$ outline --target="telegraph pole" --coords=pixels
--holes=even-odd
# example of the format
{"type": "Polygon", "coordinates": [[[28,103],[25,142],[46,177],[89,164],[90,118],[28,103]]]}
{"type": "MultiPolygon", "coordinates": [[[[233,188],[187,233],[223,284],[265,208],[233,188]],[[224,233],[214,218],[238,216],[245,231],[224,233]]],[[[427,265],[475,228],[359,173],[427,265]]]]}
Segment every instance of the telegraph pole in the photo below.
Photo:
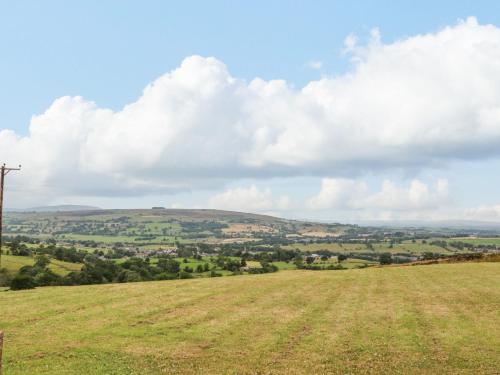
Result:
{"type": "Polygon", "coordinates": [[[2,230],[3,204],[3,200],[4,184],[5,176],[11,171],[19,170],[21,169],[21,165],[20,164],[18,168],[12,168],[6,167],[5,162],[0,168],[0,269],[1,267],[2,245],[2,230]]]}

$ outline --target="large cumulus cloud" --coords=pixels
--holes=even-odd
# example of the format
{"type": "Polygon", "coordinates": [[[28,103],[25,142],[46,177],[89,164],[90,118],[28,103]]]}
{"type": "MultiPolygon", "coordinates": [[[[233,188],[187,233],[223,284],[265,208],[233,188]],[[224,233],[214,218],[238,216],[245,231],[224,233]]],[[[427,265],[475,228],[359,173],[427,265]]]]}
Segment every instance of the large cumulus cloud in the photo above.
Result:
{"type": "Polygon", "coordinates": [[[448,181],[443,179],[437,180],[433,188],[419,180],[413,180],[407,188],[398,186],[393,182],[389,180],[384,180],[380,191],[372,192],[365,181],[341,178],[326,178],[322,180],[321,189],[319,193],[308,200],[307,204],[310,209],[317,210],[339,209],[358,210],[365,210],[414,211],[436,209],[444,204],[449,203],[448,181]]]}
{"type": "Polygon", "coordinates": [[[346,49],[352,60],[352,66],[348,73],[311,82],[301,89],[295,89],[284,81],[267,81],[257,78],[249,82],[232,76],[225,65],[216,59],[193,56],[186,58],[179,67],[148,85],[138,100],[116,112],[79,97],[60,97],[43,113],[32,118],[27,136],[22,137],[9,130],[0,130],[0,160],[24,165],[24,172],[15,177],[27,189],[79,195],[135,195],[219,186],[225,182],[243,177],[295,176],[306,175],[330,176],[381,168],[430,166],[456,159],[469,159],[498,156],[500,151],[500,29],[491,25],[481,25],[471,18],[435,33],[411,37],[388,44],[382,43],[376,31],[368,45],[358,46],[353,37],[347,38],[346,49]]]}

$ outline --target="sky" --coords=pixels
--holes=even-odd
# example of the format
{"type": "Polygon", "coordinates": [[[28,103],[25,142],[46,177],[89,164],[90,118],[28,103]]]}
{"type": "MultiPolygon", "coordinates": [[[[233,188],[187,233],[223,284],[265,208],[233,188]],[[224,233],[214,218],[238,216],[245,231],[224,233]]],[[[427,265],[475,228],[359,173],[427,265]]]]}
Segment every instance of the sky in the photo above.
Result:
{"type": "Polygon", "coordinates": [[[0,161],[15,166],[22,164],[22,171],[9,174],[6,183],[5,207],[18,208],[58,204],[85,204],[108,208],[140,208],[158,206],[181,208],[215,208],[271,214],[283,217],[340,222],[362,222],[368,220],[476,220],[500,222],[500,71],[500,3],[493,1],[181,1],[0,1],[0,161]]]}

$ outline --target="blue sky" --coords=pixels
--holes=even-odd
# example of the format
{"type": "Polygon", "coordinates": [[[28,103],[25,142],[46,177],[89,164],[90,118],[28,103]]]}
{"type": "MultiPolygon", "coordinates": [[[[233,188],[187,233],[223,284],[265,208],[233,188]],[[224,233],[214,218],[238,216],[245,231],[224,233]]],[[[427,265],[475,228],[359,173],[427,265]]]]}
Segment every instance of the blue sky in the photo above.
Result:
{"type": "MultiPolygon", "coordinates": [[[[422,33],[436,35],[446,27],[455,27],[460,21],[474,15],[480,25],[500,25],[500,3],[492,1],[314,1],[190,1],[176,2],[154,1],[51,1],[0,1],[0,102],[0,129],[10,129],[19,137],[35,138],[29,132],[31,116],[43,114],[58,98],[79,96],[101,108],[119,112],[127,105],[137,101],[146,86],[163,75],[177,69],[186,58],[195,55],[213,57],[226,66],[230,75],[249,84],[257,76],[266,82],[277,79],[286,81],[291,91],[296,93],[313,81],[342,77],[357,70],[352,58],[365,58],[344,50],[346,37],[356,34],[359,46],[368,46],[374,38],[372,30],[377,27],[381,36],[379,43],[389,46],[422,33]]],[[[416,145],[405,146],[408,152],[392,156],[405,161],[391,167],[375,153],[361,162],[353,156],[345,164],[336,154],[325,160],[317,159],[323,165],[316,170],[305,162],[307,155],[291,167],[274,152],[266,161],[253,161],[244,167],[220,165],[214,162],[222,176],[202,163],[190,162],[192,173],[209,176],[201,181],[191,175],[172,182],[179,172],[159,161],[134,170],[136,182],[125,181],[121,169],[94,170],[86,163],[68,166],[73,171],[82,169],[71,179],[95,182],[92,186],[83,188],[72,186],[62,188],[64,177],[29,174],[30,158],[5,149],[11,143],[1,143],[0,157],[12,163],[20,159],[27,166],[26,179],[14,177],[9,207],[57,203],[86,203],[109,207],[140,207],[160,204],[185,207],[215,207],[276,213],[283,216],[352,221],[371,218],[478,219],[500,220],[499,198],[495,191],[500,179],[491,172],[499,167],[496,145],[478,142],[474,144],[459,143],[442,157],[435,153],[424,160],[413,163],[410,158],[420,150],[416,145]],[[343,205],[332,194],[346,195],[337,189],[360,189],[360,195],[344,199],[362,201],[361,196],[371,196],[366,203],[343,205]],[[99,172],[118,177],[102,186],[96,176],[99,172]],[[20,186],[35,181],[39,183],[39,190],[23,191],[20,186]],[[446,180],[447,188],[439,193],[435,186],[439,180],[446,180]],[[318,198],[324,179],[330,179],[330,189],[324,186],[323,198],[318,198]],[[417,194],[419,203],[408,203],[407,194],[417,194]],[[393,202],[387,202],[383,195],[402,195],[393,202]],[[253,200],[262,204],[236,204],[243,200],[253,200]],[[48,193],[55,184],[60,191],[56,195],[48,193]],[[385,180],[391,181],[386,192],[382,187],[385,180]],[[412,184],[415,180],[426,186],[415,185],[412,193],[412,184]],[[93,179],[86,178],[90,167],[93,179]],[[130,189],[117,188],[126,184],[130,189]],[[489,146],[493,151],[483,152],[489,146]]],[[[118,152],[105,156],[98,155],[100,164],[112,163],[118,152]]],[[[70,124],[72,114],[65,109],[55,117],[59,120],[66,115],[70,124]]],[[[202,159],[210,159],[217,151],[208,149],[202,159]]],[[[90,151],[81,151],[78,161],[85,159],[90,151]]],[[[57,142],[66,143],[65,132],[57,132],[62,138],[57,142]]],[[[44,153],[42,149],[32,148],[31,153],[44,153]]]]}
{"type": "Polygon", "coordinates": [[[162,74],[178,66],[184,57],[196,54],[216,57],[226,63],[235,76],[251,79],[258,76],[267,79],[285,79],[299,87],[311,80],[319,78],[319,73],[307,68],[306,63],[311,60],[324,61],[324,70],[333,74],[343,72],[347,67],[346,59],[340,55],[345,37],[353,32],[365,38],[372,27],[379,27],[383,35],[383,40],[388,42],[411,35],[433,31],[469,16],[476,16],[483,23],[500,24],[500,3],[493,1],[315,1],[213,1],[71,1],[19,1],[0,1],[0,83],[0,99],[3,104],[0,114],[0,124],[25,133],[31,115],[42,112],[58,97],[66,95],[80,95],[96,102],[101,106],[117,109],[137,98],[144,86],[162,74]]]}

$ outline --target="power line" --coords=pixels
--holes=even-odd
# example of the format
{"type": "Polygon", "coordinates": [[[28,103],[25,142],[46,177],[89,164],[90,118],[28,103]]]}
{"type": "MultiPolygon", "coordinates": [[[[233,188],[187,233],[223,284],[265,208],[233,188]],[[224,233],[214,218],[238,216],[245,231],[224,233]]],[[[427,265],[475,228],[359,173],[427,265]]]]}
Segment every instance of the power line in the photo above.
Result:
{"type": "Polygon", "coordinates": [[[6,167],[5,162],[0,168],[0,267],[1,269],[2,245],[2,229],[3,207],[4,183],[5,177],[9,172],[18,170],[22,169],[20,164],[18,168],[14,168],[6,167]]]}

